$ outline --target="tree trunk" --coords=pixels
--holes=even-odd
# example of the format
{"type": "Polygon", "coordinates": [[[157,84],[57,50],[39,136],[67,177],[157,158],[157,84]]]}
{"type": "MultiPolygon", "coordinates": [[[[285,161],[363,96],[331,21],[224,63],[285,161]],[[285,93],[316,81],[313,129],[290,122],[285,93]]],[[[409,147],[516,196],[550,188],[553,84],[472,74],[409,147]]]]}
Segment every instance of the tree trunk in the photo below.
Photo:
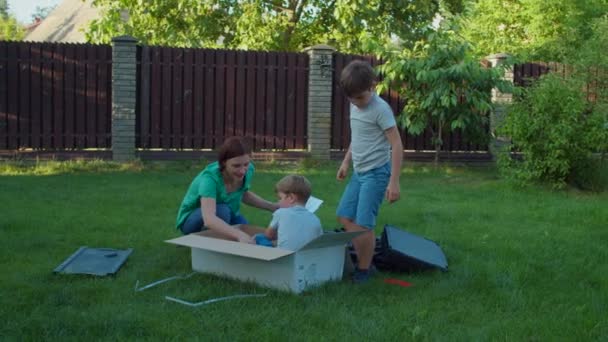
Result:
{"type": "Polygon", "coordinates": [[[435,167],[438,167],[439,161],[439,157],[440,151],[442,144],[442,139],[441,141],[442,133],[442,125],[440,124],[438,128],[438,132],[436,137],[435,138],[435,150],[434,163],[435,167]]]}

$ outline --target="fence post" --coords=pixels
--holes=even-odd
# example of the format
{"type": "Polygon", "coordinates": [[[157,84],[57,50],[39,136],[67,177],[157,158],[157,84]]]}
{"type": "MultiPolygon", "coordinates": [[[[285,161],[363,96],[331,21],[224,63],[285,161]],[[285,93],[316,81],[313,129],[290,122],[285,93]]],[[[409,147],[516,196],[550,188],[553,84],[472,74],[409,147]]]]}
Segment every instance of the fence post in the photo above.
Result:
{"type": "Polygon", "coordinates": [[[118,161],[127,161],[135,158],[135,142],[136,116],[135,112],[136,104],[136,88],[137,84],[136,77],[137,52],[136,39],[130,36],[120,36],[112,38],[112,116],[112,152],[113,160],[118,161]]]}
{"type": "MultiPolygon", "coordinates": [[[[495,160],[498,154],[505,145],[509,143],[510,139],[507,137],[499,136],[496,131],[497,129],[502,123],[506,114],[507,107],[512,101],[512,94],[504,93],[495,88],[492,91],[492,102],[494,105],[494,110],[490,116],[490,131],[492,138],[489,148],[493,158],[495,160]]],[[[491,55],[485,58],[491,63],[492,68],[501,67],[505,63],[506,63],[510,55],[505,53],[499,53],[491,55]]],[[[514,77],[513,67],[506,68],[503,79],[509,82],[513,83],[514,77]]]]}
{"type": "Polygon", "coordinates": [[[303,50],[310,55],[309,69],[307,131],[308,151],[314,159],[322,159],[326,160],[330,159],[331,123],[331,111],[333,71],[333,54],[336,50],[333,47],[325,45],[316,45],[303,50]]]}

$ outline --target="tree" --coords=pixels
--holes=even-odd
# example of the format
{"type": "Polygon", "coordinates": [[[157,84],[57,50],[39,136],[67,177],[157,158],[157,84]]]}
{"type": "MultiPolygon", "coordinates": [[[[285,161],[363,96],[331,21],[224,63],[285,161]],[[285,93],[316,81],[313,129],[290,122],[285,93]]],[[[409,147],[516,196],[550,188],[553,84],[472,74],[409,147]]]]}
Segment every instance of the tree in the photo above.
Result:
{"type": "Polygon", "coordinates": [[[42,20],[43,19],[44,19],[54,10],[56,6],[45,6],[47,7],[36,6],[36,8],[33,14],[32,15],[32,20],[34,21],[38,19],[42,20]]]}
{"type": "Polygon", "coordinates": [[[569,183],[573,183],[583,187],[597,188],[593,179],[593,172],[598,175],[602,172],[601,161],[593,158],[593,152],[605,152],[608,139],[608,132],[605,102],[591,103],[587,101],[583,88],[586,80],[576,77],[563,78],[559,75],[550,73],[540,78],[532,87],[525,90],[520,98],[511,106],[501,129],[501,133],[511,138],[516,149],[522,153],[522,161],[516,161],[504,154],[499,161],[500,168],[506,176],[523,184],[538,181],[546,182],[559,189],[569,183]]]}
{"type": "Polygon", "coordinates": [[[443,144],[442,135],[448,130],[462,129],[469,139],[486,142],[489,136],[487,130],[488,115],[493,108],[491,100],[491,91],[495,86],[504,92],[510,91],[508,83],[502,80],[502,73],[496,68],[490,69],[484,68],[478,61],[467,58],[468,44],[464,42],[450,30],[440,30],[429,35],[428,39],[420,42],[411,50],[406,49],[398,53],[384,52],[383,58],[388,61],[379,68],[385,78],[378,91],[382,91],[391,85],[398,85],[400,95],[408,101],[399,117],[399,124],[412,134],[419,135],[429,128],[435,148],[435,164],[439,159],[439,153],[443,144]]]}
{"type": "Polygon", "coordinates": [[[0,0],[0,40],[21,40],[25,35],[25,31],[22,26],[18,23],[16,19],[9,14],[9,8],[7,0],[0,0]]]}
{"type": "Polygon", "coordinates": [[[214,47],[290,51],[298,51],[308,46],[327,42],[343,52],[364,52],[362,42],[368,37],[373,37],[381,42],[388,42],[398,37],[407,42],[413,42],[422,37],[440,8],[458,9],[462,0],[282,0],[150,0],[146,1],[132,0],[94,0],[94,5],[103,10],[102,18],[93,22],[86,33],[89,41],[107,44],[114,36],[130,34],[145,44],[196,47],[214,47]]]}
{"type": "Polygon", "coordinates": [[[474,52],[479,58],[495,53],[507,52],[528,59],[533,59],[561,61],[576,52],[583,42],[591,36],[593,19],[600,17],[608,12],[608,2],[604,0],[563,0],[557,1],[535,0],[479,0],[472,2],[462,19],[463,35],[473,44],[474,52]]]}
{"type": "Polygon", "coordinates": [[[0,0],[0,18],[3,19],[7,19],[9,16],[8,10],[9,8],[7,0],[0,0]]]}

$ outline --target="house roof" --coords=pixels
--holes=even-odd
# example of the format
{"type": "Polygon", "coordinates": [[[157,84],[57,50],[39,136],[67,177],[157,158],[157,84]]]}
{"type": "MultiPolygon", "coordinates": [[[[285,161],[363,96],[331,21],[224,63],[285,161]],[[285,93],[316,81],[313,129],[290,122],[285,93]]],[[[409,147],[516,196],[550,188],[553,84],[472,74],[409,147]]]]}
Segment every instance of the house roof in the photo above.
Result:
{"type": "Polygon", "coordinates": [[[89,22],[100,17],[100,10],[92,6],[92,0],[63,0],[36,28],[26,35],[24,40],[29,41],[58,42],[63,42],[82,43],[86,42],[84,32],[89,22]]]}

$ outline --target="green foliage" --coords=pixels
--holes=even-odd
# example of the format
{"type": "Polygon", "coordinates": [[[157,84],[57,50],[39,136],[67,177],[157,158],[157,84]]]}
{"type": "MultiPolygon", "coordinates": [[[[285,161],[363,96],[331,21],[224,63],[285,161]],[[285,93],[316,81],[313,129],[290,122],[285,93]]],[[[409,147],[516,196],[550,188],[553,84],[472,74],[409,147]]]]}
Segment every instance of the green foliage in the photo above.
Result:
{"type": "Polygon", "coordinates": [[[41,19],[41,20],[46,18],[50,13],[52,11],[55,9],[56,5],[54,6],[36,6],[34,13],[32,15],[32,20],[41,19]]]}
{"type": "Polygon", "coordinates": [[[388,61],[379,68],[385,79],[379,88],[381,92],[391,85],[399,85],[397,89],[402,97],[408,100],[400,116],[399,123],[412,134],[419,135],[429,128],[436,148],[436,161],[442,144],[441,135],[448,130],[462,129],[469,138],[478,142],[487,142],[488,135],[485,128],[488,121],[488,115],[493,107],[491,100],[491,91],[495,86],[506,92],[510,90],[508,84],[502,80],[502,70],[485,68],[476,60],[467,59],[468,46],[451,31],[441,30],[430,35],[427,40],[419,42],[412,50],[406,49],[398,53],[384,52],[384,58],[388,61]]]}
{"type": "Polygon", "coordinates": [[[8,12],[9,8],[7,0],[0,0],[0,17],[1,19],[5,19],[8,18],[9,14],[8,12]]]}
{"type": "Polygon", "coordinates": [[[608,11],[608,3],[604,0],[565,0],[557,1],[535,0],[481,0],[473,2],[463,19],[463,34],[469,41],[473,43],[476,56],[483,57],[492,54],[505,52],[530,60],[535,59],[551,61],[562,61],[569,56],[575,53],[578,49],[590,36],[593,19],[600,17],[608,11]]]}
{"type": "Polygon", "coordinates": [[[583,68],[592,67],[597,67],[608,71],[608,54],[605,53],[608,51],[608,14],[605,15],[596,19],[591,22],[591,35],[589,39],[585,40],[582,46],[569,62],[568,64],[577,65],[583,68]]]}
{"type": "Polygon", "coordinates": [[[502,134],[511,138],[516,149],[522,153],[523,161],[512,160],[508,157],[503,157],[499,164],[504,174],[519,182],[544,181],[556,188],[561,188],[569,182],[581,184],[588,181],[575,178],[584,167],[590,164],[593,152],[605,152],[608,139],[608,118],[605,104],[601,102],[595,105],[588,102],[582,89],[584,83],[577,77],[565,79],[557,75],[549,74],[544,76],[529,89],[523,92],[523,96],[512,105],[501,129],[502,134]]]}
{"type": "Polygon", "coordinates": [[[5,18],[0,17],[0,40],[11,40],[13,41],[22,40],[25,35],[25,31],[21,25],[19,24],[15,18],[9,16],[5,18]]]}
{"type": "Polygon", "coordinates": [[[363,52],[363,41],[370,36],[384,44],[398,38],[405,42],[413,42],[423,36],[433,18],[440,8],[459,10],[462,6],[462,0],[413,0],[405,2],[398,0],[337,0],[333,1],[311,0],[270,1],[266,0],[212,0],[208,1],[192,0],[95,0],[93,4],[103,10],[103,17],[92,22],[86,33],[87,40],[98,43],[109,43],[112,37],[127,34],[135,37],[145,44],[190,47],[215,47],[264,50],[299,51],[306,47],[317,44],[330,44],[342,52],[363,52]]]}

